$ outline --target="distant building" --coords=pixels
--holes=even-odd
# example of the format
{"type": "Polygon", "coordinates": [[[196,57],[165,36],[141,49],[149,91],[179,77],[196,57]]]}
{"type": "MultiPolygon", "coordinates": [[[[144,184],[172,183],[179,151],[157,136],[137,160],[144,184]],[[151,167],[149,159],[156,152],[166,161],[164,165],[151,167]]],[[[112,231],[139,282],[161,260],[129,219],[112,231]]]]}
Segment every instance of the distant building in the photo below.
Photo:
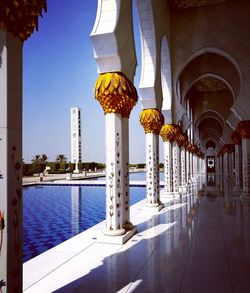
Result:
{"type": "MultiPolygon", "coordinates": [[[[81,109],[77,107],[72,107],[71,110],[71,162],[74,163],[78,163],[82,161],[82,157],[81,138],[81,109]]],[[[76,164],[76,171],[78,170],[78,166],[76,164]]]]}

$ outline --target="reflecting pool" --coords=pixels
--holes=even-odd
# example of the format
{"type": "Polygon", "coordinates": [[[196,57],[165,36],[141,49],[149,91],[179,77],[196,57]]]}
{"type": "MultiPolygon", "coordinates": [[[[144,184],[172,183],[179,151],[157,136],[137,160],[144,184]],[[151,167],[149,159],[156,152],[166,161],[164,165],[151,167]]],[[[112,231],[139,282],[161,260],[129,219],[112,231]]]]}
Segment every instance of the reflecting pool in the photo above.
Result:
{"type": "MultiPolygon", "coordinates": [[[[23,188],[23,260],[24,262],[53,247],[81,232],[104,220],[105,218],[105,187],[75,186],[33,186],[23,188]]],[[[131,205],[145,198],[146,192],[144,187],[130,187],[131,205]]]]}

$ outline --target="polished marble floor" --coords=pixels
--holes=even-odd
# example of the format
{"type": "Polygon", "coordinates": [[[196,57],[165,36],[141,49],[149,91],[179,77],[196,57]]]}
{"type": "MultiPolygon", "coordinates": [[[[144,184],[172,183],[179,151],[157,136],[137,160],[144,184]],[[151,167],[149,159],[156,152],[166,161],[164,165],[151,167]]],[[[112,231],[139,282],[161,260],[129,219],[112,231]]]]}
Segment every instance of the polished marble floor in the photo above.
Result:
{"type": "Polygon", "coordinates": [[[131,211],[132,222],[137,225],[138,232],[124,245],[111,244],[98,242],[98,236],[105,223],[103,222],[44,253],[24,264],[24,292],[28,293],[35,292],[57,292],[61,293],[72,292],[164,292],[171,293],[175,292],[188,293],[245,293],[250,292],[250,205],[241,203],[239,196],[235,196],[228,194],[217,194],[212,187],[198,197],[198,187],[194,184],[188,194],[184,194],[179,198],[161,198],[165,205],[164,209],[156,214],[143,211],[144,200],[132,206],[131,211]]]}

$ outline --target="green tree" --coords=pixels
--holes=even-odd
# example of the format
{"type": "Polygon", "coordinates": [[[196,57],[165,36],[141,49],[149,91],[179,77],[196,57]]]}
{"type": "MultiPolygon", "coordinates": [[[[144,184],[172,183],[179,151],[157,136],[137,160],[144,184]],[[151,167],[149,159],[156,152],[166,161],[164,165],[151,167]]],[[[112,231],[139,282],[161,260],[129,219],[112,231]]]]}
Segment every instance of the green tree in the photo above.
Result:
{"type": "Polygon", "coordinates": [[[42,154],[40,157],[40,162],[43,163],[47,163],[48,159],[48,156],[46,154],[42,154]]]}
{"type": "Polygon", "coordinates": [[[63,154],[59,154],[58,156],[57,154],[56,161],[61,163],[66,162],[67,162],[67,159],[65,155],[63,154]]]}
{"type": "Polygon", "coordinates": [[[31,159],[31,162],[35,164],[39,163],[40,157],[40,155],[36,155],[32,157],[34,158],[31,159]]]}

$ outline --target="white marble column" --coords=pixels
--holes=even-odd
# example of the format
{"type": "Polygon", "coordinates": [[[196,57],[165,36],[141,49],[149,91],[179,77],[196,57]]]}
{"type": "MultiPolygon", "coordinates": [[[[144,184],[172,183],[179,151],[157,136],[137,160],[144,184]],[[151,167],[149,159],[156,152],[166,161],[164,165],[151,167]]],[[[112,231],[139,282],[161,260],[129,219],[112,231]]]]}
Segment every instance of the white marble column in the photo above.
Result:
{"type": "Polygon", "coordinates": [[[194,162],[194,156],[192,152],[190,152],[190,177],[192,182],[194,180],[193,175],[194,177],[194,168],[193,170],[194,162]]]}
{"type": "Polygon", "coordinates": [[[146,188],[147,192],[146,205],[143,210],[152,211],[158,211],[164,207],[160,200],[159,175],[159,134],[164,123],[164,117],[158,109],[154,108],[149,109],[144,109],[140,115],[140,122],[143,127],[145,132],[146,142],[146,188]]]}
{"type": "Polygon", "coordinates": [[[0,30],[0,279],[2,292],[16,292],[18,293],[22,291],[22,197],[22,43],[15,37],[11,33],[7,33],[0,30]]]}
{"type": "Polygon", "coordinates": [[[186,180],[187,176],[187,172],[186,155],[186,151],[184,146],[181,146],[180,149],[181,165],[181,187],[183,191],[186,191],[186,186],[187,182],[186,180]]]}
{"type": "Polygon", "coordinates": [[[130,223],[129,214],[129,186],[128,163],[129,156],[128,135],[128,121],[130,113],[138,98],[136,90],[132,82],[128,79],[124,73],[116,72],[107,72],[101,74],[98,78],[95,85],[95,97],[101,105],[105,114],[106,140],[106,227],[103,232],[106,236],[100,235],[101,241],[112,243],[123,244],[136,232],[136,228],[130,223]],[[118,237],[105,237],[107,236],[116,236],[118,237]]]}
{"type": "Polygon", "coordinates": [[[234,143],[234,172],[235,182],[234,191],[237,195],[238,194],[242,192],[242,187],[241,189],[242,183],[242,177],[241,158],[241,139],[239,134],[237,131],[233,131],[231,137],[234,143]]]}
{"type": "Polygon", "coordinates": [[[229,159],[229,154],[226,150],[226,152],[224,152],[223,157],[223,170],[224,178],[228,178],[229,170],[229,163],[228,165],[229,159]]]}
{"type": "Polygon", "coordinates": [[[196,154],[193,154],[193,177],[196,182],[197,179],[197,158],[196,154]]]}
{"type": "Polygon", "coordinates": [[[170,196],[168,195],[172,195],[173,189],[173,173],[172,168],[173,170],[172,161],[172,142],[168,141],[164,141],[163,145],[164,147],[164,181],[165,185],[164,187],[164,191],[163,195],[170,196]]]}
{"type": "Polygon", "coordinates": [[[147,200],[146,207],[149,208],[158,208],[156,209],[162,208],[162,206],[160,202],[159,191],[159,177],[158,172],[159,174],[159,136],[158,134],[150,133],[146,133],[146,176],[147,196],[147,200]]]}
{"type": "Polygon", "coordinates": [[[180,166],[179,157],[179,147],[176,141],[175,140],[172,144],[172,155],[173,173],[173,194],[175,195],[179,195],[179,187],[180,183],[179,170],[180,166]]]}
{"type": "MultiPolygon", "coordinates": [[[[228,160],[229,158],[228,165],[228,169],[229,177],[231,178],[233,174],[233,169],[234,161],[233,163],[234,159],[234,154],[232,149],[231,148],[228,154],[228,160]]],[[[234,177],[233,180],[235,179],[234,177]]]]}
{"type": "Polygon", "coordinates": [[[223,166],[223,152],[220,152],[219,161],[220,159],[220,190],[222,193],[224,189],[223,186],[224,171],[223,166]]]}
{"type": "Polygon", "coordinates": [[[125,233],[125,229],[123,228],[124,208],[124,201],[122,195],[123,184],[122,171],[122,163],[124,159],[122,149],[123,142],[122,123],[122,119],[121,114],[111,113],[105,115],[106,131],[106,228],[104,232],[105,235],[119,236],[125,233]]]}
{"type": "Polygon", "coordinates": [[[186,168],[187,168],[186,172],[187,178],[187,182],[189,183],[191,182],[190,169],[190,152],[186,150],[186,168]]]}
{"type": "Polygon", "coordinates": [[[235,190],[236,192],[241,190],[241,183],[240,176],[241,178],[240,165],[240,147],[242,147],[238,144],[235,144],[235,190]]]}
{"type": "Polygon", "coordinates": [[[122,173],[123,182],[122,191],[124,204],[123,205],[124,210],[123,215],[123,227],[127,230],[128,228],[128,230],[134,227],[132,223],[130,221],[130,203],[129,182],[129,118],[123,116],[122,120],[122,124],[123,142],[122,147],[123,159],[121,163],[122,165],[121,173],[122,173]]]}
{"type": "Polygon", "coordinates": [[[242,195],[243,199],[246,199],[250,201],[250,139],[246,139],[242,138],[242,164],[243,182],[243,191],[242,195]]]}

